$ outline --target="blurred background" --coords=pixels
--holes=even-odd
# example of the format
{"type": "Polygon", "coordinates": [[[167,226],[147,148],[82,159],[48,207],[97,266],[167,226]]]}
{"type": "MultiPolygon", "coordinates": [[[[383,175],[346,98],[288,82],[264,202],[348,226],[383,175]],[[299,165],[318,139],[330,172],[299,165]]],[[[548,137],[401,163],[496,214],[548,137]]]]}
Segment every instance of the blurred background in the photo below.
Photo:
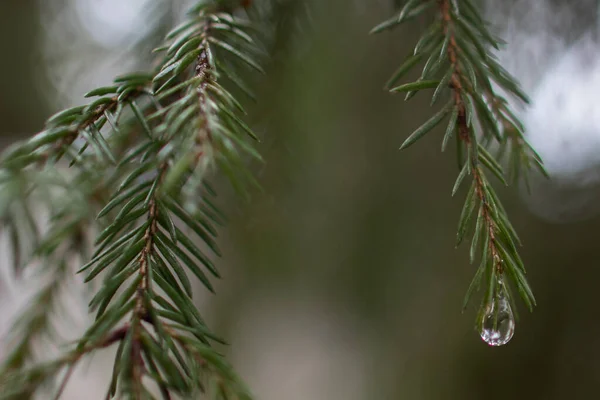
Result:
{"type": "MultiPolygon", "coordinates": [[[[267,78],[255,79],[258,103],[249,105],[251,122],[264,139],[258,148],[267,162],[254,168],[264,190],[254,192],[251,201],[242,202],[226,189],[219,195],[231,222],[220,234],[224,258],[218,262],[225,274],[213,298],[200,294],[199,305],[213,330],[229,340],[228,357],[253,390],[257,400],[470,399],[544,399],[587,398],[596,394],[600,375],[600,321],[598,317],[598,235],[600,219],[594,216],[575,223],[551,224],[535,216],[535,202],[525,206],[521,193],[498,187],[499,193],[523,242],[522,255],[539,305],[532,314],[521,306],[514,339],[505,347],[489,348],[473,328],[480,297],[475,296],[465,313],[461,313],[461,302],[476,268],[468,263],[468,245],[454,249],[456,227],[465,193],[450,197],[457,171],[454,152],[440,153],[441,132],[431,134],[404,153],[397,150],[405,137],[431,114],[428,97],[421,94],[408,104],[381,88],[418,39],[421,26],[417,22],[387,34],[368,36],[371,27],[392,14],[392,1],[329,0],[316,2],[310,9],[310,25],[282,29],[275,45],[275,55],[267,64],[267,78]],[[290,33],[293,46],[285,46],[290,33]]],[[[150,51],[185,10],[187,1],[147,0],[22,0],[0,2],[0,139],[3,146],[41,130],[46,116],[67,106],[82,103],[85,91],[110,82],[114,75],[152,66],[150,51]]],[[[66,399],[102,399],[112,357],[109,349],[86,365],[69,388],[66,399]]],[[[19,301],[17,292],[5,282],[0,286],[2,332],[10,325],[9,307],[19,301]]],[[[579,7],[574,15],[589,23],[589,10],[579,7]]]]}

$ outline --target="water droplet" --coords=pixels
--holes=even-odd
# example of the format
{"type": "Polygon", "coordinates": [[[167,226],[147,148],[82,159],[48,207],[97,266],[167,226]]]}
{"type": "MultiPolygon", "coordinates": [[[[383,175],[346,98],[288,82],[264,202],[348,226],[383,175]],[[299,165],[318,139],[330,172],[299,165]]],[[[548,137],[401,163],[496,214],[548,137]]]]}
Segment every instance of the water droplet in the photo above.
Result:
{"type": "Polygon", "coordinates": [[[500,278],[495,286],[495,295],[492,304],[487,305],[487,308],[483,317],[480,334],[482,339],[490,346],[502,346],[509,342],[513,336],[515,327],[515,322],[513,313],[509,302],[507,298],[506,291],[503,280],[500,278]]]}

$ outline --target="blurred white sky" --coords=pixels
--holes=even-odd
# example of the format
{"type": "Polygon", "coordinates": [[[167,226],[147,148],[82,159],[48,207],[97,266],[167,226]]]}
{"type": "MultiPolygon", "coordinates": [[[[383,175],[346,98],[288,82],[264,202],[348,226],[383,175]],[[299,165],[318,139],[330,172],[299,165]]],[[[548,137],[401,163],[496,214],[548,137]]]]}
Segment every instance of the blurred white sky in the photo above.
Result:
{"type": "Polygon", "coordinates": [[[141,69],[149,69],[148,60],[149,50],[164,33],[160,27],[170,26],[181,17],[186,1],[182,0],[165,1],[143,0],[68,0],[40,1],[41,13],[41,23],[45,31],[41,39],[43,43],[42,58],[47,67],[51,85],[46,92],[57,109],[82,103],[84,93],[96,87],[110,84],[114,76],[141,69]],[[140,47],[144,47],[144,51],[140,51],[140,47]]]}
{"type": "Polygon", "coordinates": [[[81,24],[92,40],[93,40],[107,48],[117,48],[126,42],[148,33],[152,27],[144,23],[148,20],[150,8],[152,8],[150,3],[156,3],[156,1],[148,0],[70,0],[81,23],[81,24]]]}

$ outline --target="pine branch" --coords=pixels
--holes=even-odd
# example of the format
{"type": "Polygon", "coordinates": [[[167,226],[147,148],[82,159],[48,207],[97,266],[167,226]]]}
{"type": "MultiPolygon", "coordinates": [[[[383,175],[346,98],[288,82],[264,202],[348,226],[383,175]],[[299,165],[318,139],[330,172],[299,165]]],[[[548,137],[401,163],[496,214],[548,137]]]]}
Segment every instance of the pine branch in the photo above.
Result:
{"type": "Polygon", "coordinates": [[[496,93],[494,86],[523,101],[529,101],[516,82],[496,61],[490,49],[498,49],[503,42],[491,34],[479,12],[470,0],[410,0],[403,3],[397,15],[374,28],[371,33],[392,29],[413,18],[432,16],[433,22],[416,45],[414,51],[398,69],[386,86],[392,93],[406,92],[406,101],[422,90],[434,89],[431,104],[436,104],[440,98],[447,97],[446,104],[406,139],[400,149],[407,148],[446,120],[447,124],[442,144],[442,150],[446,149],[452,137],[456,139],[460,172],[453,189],[454,196],[467,176],[472,176],[471,185],[460,217],[457,236],[457,246],[475,224],[470,251],[471,263],[480,252],[481,262],[465,298],[465,307],[473,290],[479,287],[484,276],[487,288],[478,318],[478,327],[485,341],[492,345],[501,345],[509,341],[514,330],[513,301],[509,286],[503,277],[507,274],[531,311],[536,302],[525,276],[525,268],[516,248],[521,243],[487,176],[489,172],[504,184],[508,184],[500,161],[509,147],[511,173],[515,182],[521,175],[527,180],[527,171],[534,167],[544,173],[540,158],[524,139],[522,124],[510,109],[507,101],[496,93]],[[420,78],[414,82],[393,86],[421,61],[425,61],[420,78]],[[487,147],[495,143],[499,144],[500,152],[494,157],[487,147]]]}

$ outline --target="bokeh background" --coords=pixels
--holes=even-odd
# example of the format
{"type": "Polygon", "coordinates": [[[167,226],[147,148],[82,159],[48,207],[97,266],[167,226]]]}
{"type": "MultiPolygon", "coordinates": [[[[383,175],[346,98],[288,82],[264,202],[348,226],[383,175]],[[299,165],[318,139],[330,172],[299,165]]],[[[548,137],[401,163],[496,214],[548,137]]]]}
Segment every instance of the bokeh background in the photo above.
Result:
{"type": "MultiPolygon", "coordinates": [[[[310,24],[295,24],[293,13],[305,13],[303,7],[291,7],[289,22],[280,30],[275,55],[267,64],[268,76],[255,79],[258,102],[249,105],[251,122],[263,139],[259,149],[267,162],[253,167],[263,188],[244,203],[225,188],[220,197],[231,223],[219,235],[225,257],[218,262],[225,274],[215,297],[200,296],[199,304],[212,328],[230,341],[228,357],[260,400],[473,399],[586,399],[596,395],[600,381],[599,250],[600,218],[591,217],[576,223],[552,224],[535,217],[516,191],[498,188],[523,243],[522,254],[539,305],[532,314],[521,306],[515,336],[507,346],[490,349],[480,339],[473,325],[479,298],[475,297],[464,314],[460,306],[476,267],[468,263],[468,245],[454,249],[455,230],[465,192],[450,196],[457,172],[454,152],[440,153],[441,132],[430,133],[422,142],[401,153],[397,149],[407,134],[431,114],[426,96],[418,96],[408,104],[382,90],[383,84],[412,48],[422,27],[418,22],[388,34],[369,36],[367,31],[391,13],[392,1],[330,0],[314,2],[310,10],[310,24]]],[[[0,2],[0,137],[2,146],[39,131],[48,114],[81,102],[85,91],[109,82],[114,75],[151,66],[150,51],[186,8],[183,0],[5,0],[0,2]]],[[[109,351],[97,357],[77,374],[67,393],[67,399],[102,399],[111,357],[109,351]]],[[[6,273],[0,289],[2,332],[10,325],[9,310],[20,299],[6,273]]],[[[580,9],[575,13],[589,24],[590,10],[580,9]]]]}

